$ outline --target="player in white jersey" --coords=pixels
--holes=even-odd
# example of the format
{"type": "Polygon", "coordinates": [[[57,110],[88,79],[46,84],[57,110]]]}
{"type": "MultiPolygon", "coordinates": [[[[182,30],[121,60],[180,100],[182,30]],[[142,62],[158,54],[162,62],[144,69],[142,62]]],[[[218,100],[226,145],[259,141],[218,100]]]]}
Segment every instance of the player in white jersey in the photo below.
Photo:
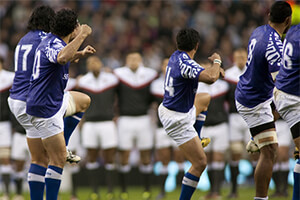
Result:
{"type": "MultiPolygon", "coordinates": [[[[38,136],[42,141],[42,145],[38,148],[31,143],[37,141],[30,138],[28,140],[28,145],[31,152],[44,150],[49,157],[49,163],[39,163],[39,170],[36,171],[30,170],[28,176],[29,184],[36,193],[35,199],[42,198],[44,191],[44,184],[46,187],[46,200],[57,199],[60,186],[62,172],[66,161],[66,142],[64,136],[64,116],[71,116],[77,113],[82,115],[86,110],[90,103],[90,99],[87,95],[76,92],[64,92],[68,78],[68,68],[71,61],[75,61],[86,56],[94,53],[95,49],[89,45],[79,52],[78,49],[85,39],[92,31],[88,25],[79,25],[77,18],[77,14],[73,11],[69,9],[63,9],[57,12],[51,25],[51,32],[38,46],[36,50],[33,71],[26,101],[26,111],[33,125],[38,131],[38,136]],[[44,183],[40,180],[44,179],[44,183]]],[[[78,117],[73,119],[78,123],[78,117]]]]}
{"type": "Polygon", "coordinates": [[[0,172],[2,180],[4,190],[3,195],[0,199],[4,200],[9,198],[9,194],[10,190],[9,188],[10,182],[10,177],[13,171],[10,160],[11,149],[12,139],[12,132],[10,116],[11,115],[6,98],[7,99],[9,95],[9,90],[12,86],[13,82],[14,73],[8,71],[3,69],[3,65],[4,59],[0,56],[0,172]]]}
{"type": "Polygon", "coordinates": [[[128,199],[128,195],[126,190],[128,177],[127,176],[130,170],[130,166],[128,162],[131,149],[134,147],[134,142],[140,153],[140,163],[139,170],[143,177],[144,192],[142,193],[143,199],[149,199],[151,195],[150,192],[150,177],[152,172],[151,153],[154,142],[154,136],[151,124],[151,120],[148,111],[152,102],[152,96],[150,92],[150,84],[157,76],[157,72],[154,70],[143,66],[141,54],[134,52],[128,54],[126,58],[126,66],[119,68],[114,71],[115,75],[118,77],[120,82],[118,86],[118,107],[120,115],[117,122],[119,149],[120,153],[121,165],[119,169],[120,173],[120,182],[122,189],[121,198],[128,199]]]}
{"type": "Polygon", "coordinates": [[[235,93],[236,101],[236,106],[238,111],[247,123],[255,143],[260,151],[260,154],[257,166],[254,175],[256,187],[256,194],[254,199],[260,200],[264,200],[268,199],[268,192],[269,184],[272,174],[272,170],[278,145],[277,138],[272,110],[270,105],[273,97],[274,82],[273,78],[279,70],[281,64],[282,46],[281,36],[287,31],[291,23],[291,15],[292,11],[290,6],[287,2],[281,1],[276,1],[270,9],[269,20],[268,24],[259,27],[254,30],[249,40],[248,49],[248,59],[246,64],[247,68],[244,74],[240,76],[235,93]]]}
{"type": "Polygon", "coordinates": [[[247,55],[247,51],[243,48],[238,48],[233,53],[233,61],[234,65],[225,71],[225,76],[224,78],[229,84],[228,100],[229,106],[229,135],[230,145],[231,159],[230,163],[231,179],[232,188],[229,197],[232,198],[236,198],[238,194],[237,193],[237,178],[239,174],[239,161],[242,157],[243,152],[245,151],[244,147],[249,140],[250,134],[249,129],[246,123],[243,119],[238,113],[236,109],[235,102],[235,98],[234,94],[240,75],[244,73],[246,69],[247,55]]]}
{"type": "Polygon", "coordinates": [[[224,75],[224,71],[220,68],[221,62],[219,54],[213,54],[209,59],[214,62],[211,66],[205,69],[193,60],[195,54],[198,48],[200,37],[198,32],[193,29],[186,28],[179,31],[176,37],[176,41],[178,50],[173,53],[169,60],[166,72],[165,81],[165,89],[163,102],[159,107],[159,117],[167,134],[174,139],[186,158],[193,164],[183,178],[180,200],[189,200],[193,194],[202,173],[206,166],[206,157],[202,147],[202,145],[197,133],[193,126],[196,119],[196,114],[194,104],[195,95],[197,91],[198,83],[200,81],[208,83],[213,83],[219,78],[220,74],[224,75]]]}
{"type": "MultiPolygon", "coordinates": [[[[284,42],[283,53],[283,62],[279,72],[276,78],[276,87],[274,91],[274,95],[275,103],[277,109],[281,117],[286,121],[290,128],[295,145],[299,151],[300,147],[300,36],[300,23],[290,29],[285,38],[284,42]]],[[[300,160],[298,156],[298,160],[295,166],[294,171],[294,181],[293,200],[300,200],[300,160]]]]}
{"type": "Polygon", "coordinates": [[[106,196],[107,200],[114,198],[114,182],[116,169],[115,165],[117,145],[118,145],[117,130],[115,122],[113,120],[115,116],[114,110],[116,102],[116,94],[119,81],[117,77],[113,74],[105,71],[101,60],[96,56],[92,56],[87,59],[86,66],[88,72],[79,78],[78,85],[79,90],[89,95],[92,101],[89,109],[85,115],[85,121],[82,127],[82,141],[83,147],[87,149],[87,162],[85,166],[86,168],[90,186],[92,190],[92,194],[89,196],[98,197],[99,195],[99,182],[96,178],[98,174],[100,165],[99,160],[99,151],[101,150],[104,163],[105,173],[105,182],[108,189],[106,196]]]}

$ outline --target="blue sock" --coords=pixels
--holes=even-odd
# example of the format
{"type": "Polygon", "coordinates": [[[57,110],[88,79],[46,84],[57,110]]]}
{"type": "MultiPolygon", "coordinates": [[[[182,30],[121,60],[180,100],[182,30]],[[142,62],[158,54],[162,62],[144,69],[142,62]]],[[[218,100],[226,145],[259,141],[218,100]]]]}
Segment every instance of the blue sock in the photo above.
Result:
{"type": "Polygon", "coordinates": [[[295,166],[294,171],[294,181],[293,192],[293,196],[292,200],[299,200],[300,198],[300,160],[299,158],[295,166]]]}
{"type": "Polygon", "coordinates": [[[63,169],[52,165],[49,165],[47,170],[46,173],[45,177],[46,193],[46,200],[57,200],[60,186],[62,173],[63,169]]]}
{"type": "Polygon", "coordinates": [[[36,164],[31,163],[28,174],[28,181],[30,192],[30,199],[33,200],[43,200],[44,190],[45,182],[45,178],[46,168],[36,164]]]}
{"type": "Polygon", "coordinates": [[[196,122],[194,123],[194,127],[198,134],[199,138],[201,138],[201,133],[200,135],[202,127],[205,121],[207,115],[207,111],[204,111],[200,113],[196,118],[196,122]]]}
{"type": "Polygon", "coordinates": [[[66,146],[68,146],[69,140],[74,130],[80,121],[84,113],[83,112],[79,112],[77,113],[73,114],[75,115],[69,116],[64,118],[64,134],[66,146]]]}
{"type": "Polygon", "coordinates": [[[180,196],[179,200],[190,200],[197,186],[199,181],[199,177],[197,177],[193,175],[188,172],[187,172],[184,177],[182,183],[182,187],[180,196]]]}

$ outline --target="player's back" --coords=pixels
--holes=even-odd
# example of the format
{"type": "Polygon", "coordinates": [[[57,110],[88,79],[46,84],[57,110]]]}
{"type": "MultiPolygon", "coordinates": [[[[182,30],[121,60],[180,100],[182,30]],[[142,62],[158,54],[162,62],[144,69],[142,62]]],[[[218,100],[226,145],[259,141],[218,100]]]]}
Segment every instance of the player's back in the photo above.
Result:
{"type": "Polygon", "coordinates": [[[300,24],[294,26],[289,30],[287,34],[284,42],[283,53],[283,63],[278,74],[276,78],[276,87],[284,92],[298,96],[300,96],[300,24]]]}
{"type": "Polygon", "coordinates": [[[254,30],[249,40],[248,47],[248,57],[246,65],[247,68],[244,74],[240,76],[235,95],[237,101],[243,105],[249,107],[254,107],[272,97],[272,93],[274,86],[274,82],[271,73],[279,70],[281,61],[282,48],[282,44],[281,39],[278,33],[269,25],[263,25],[254,30]]]}
{"type": "Polygon", "coordinates": [[[198,85],[198,79],[200,72],[204,70],[201,66],[188,56],[188,54],[182,51],[176,50],[172,55],[169,60],[169,62],[166,70],[165,85],[165,91],[164,96],[163,105],[167,108],[174,111],[186,113],[191,109],[194,104],[194,100],[198,85]]]}
{"type": "Polygon", "coordinates": [[[44,32],[39,30],[34,30],[36,31],[30,31],[22,38],[21,39],[16,47],[15,52],[15,58],[14,62],[15,68],[15,75],[13,85],[10,91],[10,97],[14,99],[25,101],[26,101],[26,99],[30,82],[34,61],[35,50],[47,33],[44,32]]]}
{"type": "Polygon", "coordinates": [[[29,90],[28,91],[28,95],[26,100],[27,104],[27,108],[26,112],[32,116],[41,117],[47,118],[53,116],[60,108],[62,103],[64,92],[68,79],[68,75],[69,63],[62,65],[57,62],[57,57],[59,53],[67,44],[57,36],[50,33],[39,45],[36,50],[34,66],[33,73],[31,77],[29,90]]]}

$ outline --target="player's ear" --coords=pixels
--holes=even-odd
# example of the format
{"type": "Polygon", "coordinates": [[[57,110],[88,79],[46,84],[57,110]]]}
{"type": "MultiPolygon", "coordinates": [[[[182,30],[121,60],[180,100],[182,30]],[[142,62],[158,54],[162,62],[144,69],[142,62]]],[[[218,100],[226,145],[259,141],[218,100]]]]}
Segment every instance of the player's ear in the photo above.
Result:
{"type": "Polygon", "coordinates": [[[199,46],[199,42],[198,42],[195,47],[195,49],[194,47],[195,51],[197,51],[199,46]]]}
{"type": "Polygon", "coordinates": [[[291,24],[291,19],[292,21],[291,16],[290,16],[286,18],[285,20],[285,24],[288,28],[291,24]]]}

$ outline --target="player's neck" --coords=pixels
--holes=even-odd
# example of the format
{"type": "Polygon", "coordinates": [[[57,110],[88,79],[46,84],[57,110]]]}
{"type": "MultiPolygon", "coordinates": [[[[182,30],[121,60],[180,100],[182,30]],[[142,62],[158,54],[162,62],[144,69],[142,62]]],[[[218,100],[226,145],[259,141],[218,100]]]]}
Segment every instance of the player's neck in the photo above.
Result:
{"type": "Polygon", "coordinates": [[[193,51],[186,52],[189,56],[191,59],[195,59],[194,58],[196,51],[192,50],[193,51]]]}
{"type": "Polygon", "coordinates": [[[69,35],[61,38],[67,45],[70,41],[70,39],[71,35],[69,34],[69,35]]]}
{"type": "Polygon", "coordinates": [[[269,25],[274,29],[276,30],[276,31],[280,36],[281,38],[283,34],[283,33],[286,28],[283,24],[273,23],[269,21],[269,25]]]}

